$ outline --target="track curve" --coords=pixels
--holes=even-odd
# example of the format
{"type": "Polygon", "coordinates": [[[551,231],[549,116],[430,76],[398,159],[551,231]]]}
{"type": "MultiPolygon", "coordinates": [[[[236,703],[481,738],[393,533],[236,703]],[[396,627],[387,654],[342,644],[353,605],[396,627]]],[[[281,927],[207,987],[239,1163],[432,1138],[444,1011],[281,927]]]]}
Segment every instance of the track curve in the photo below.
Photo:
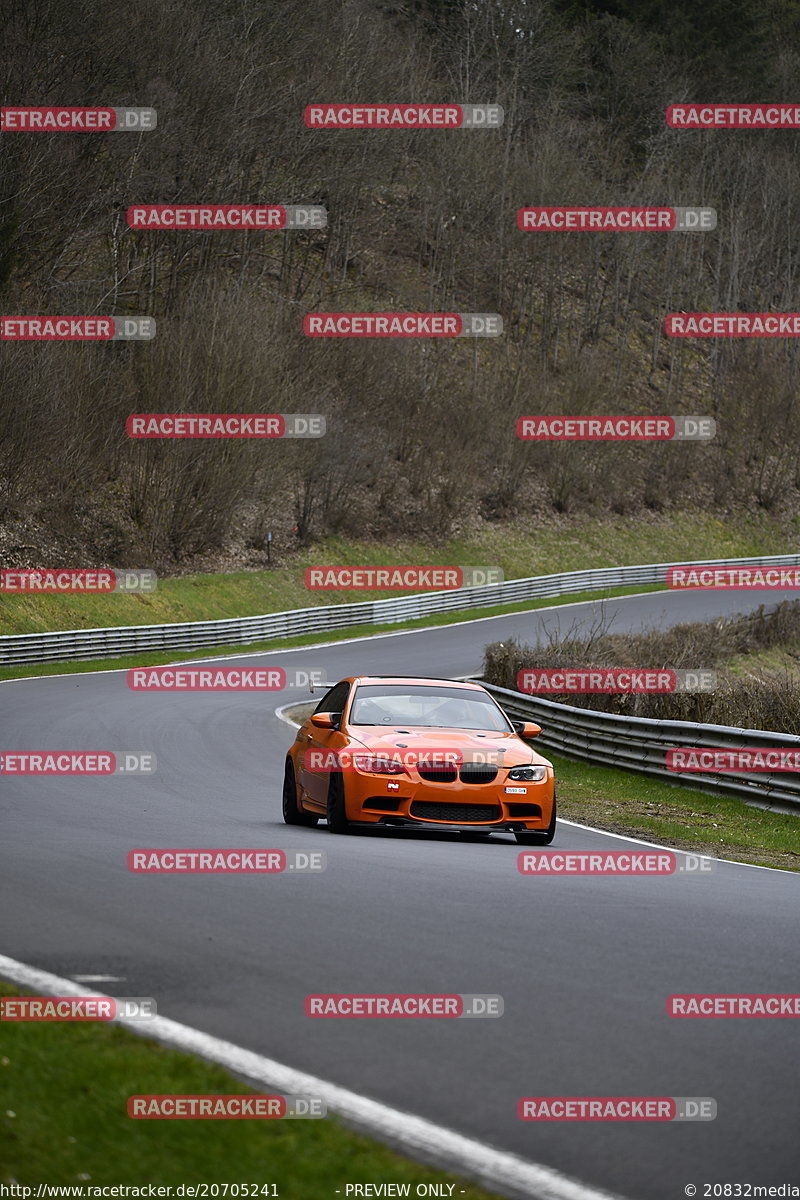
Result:
{"type": "MultiPolygon", "coordinates": [[[[154,750],[159,771],[151,778],[5,778],[1,806],[0,875],[5,896],[0,943],[5,954],[57,974],[102,973],[124,977],[117,994],[155,996],[160,1013],[634,1200],[667,1200],[704,1183],[797,1184],[797,1024],[783,1020],[670,1020],[664,1002],[674,992],[790,992],[797,989],[798,876],[724,863],[704,878],[522,878],[516,871],[517,848],[510,836],[482,841],[420,831],[363,832],[348,838],[283,826],[280,816],[281,764],[292,734],[272,709],[306,694],[159,694],[129,692],[122,671],[12,681],[0,687],[3,750],[154,750]],[[326,850],[329,869],[319,876],[133,876],[125,868],[128,849],[148,846],[274,846],[326,850]],[[480,1021],[308,1021],[302,999],[311,991],[502,993],[504,1018],[480,1021]],[[693,1124],[523,1124],[516,1119],[516,1100],[529,1095],[715,1096],[720,1107],[716,1122],[693,1124]]],[[[524,639],[606,613],[609,630],[630,630],[747,611],[765,600],[759,593],[662,592],[517,614],[279,653],[279,665],[323,670],[330,681],[355,672],[460,676],[479,671],[484,643],[511,635],[524,639]]],[[[604,849],[626,844],[601,833],[562,824],[557,843],[561,848],[604,849]]],[[[262,665],[273,655],[241,654],[236,662],[262,665]]],[[[769,604],[795,596],[771,592],[769,604]]]]}

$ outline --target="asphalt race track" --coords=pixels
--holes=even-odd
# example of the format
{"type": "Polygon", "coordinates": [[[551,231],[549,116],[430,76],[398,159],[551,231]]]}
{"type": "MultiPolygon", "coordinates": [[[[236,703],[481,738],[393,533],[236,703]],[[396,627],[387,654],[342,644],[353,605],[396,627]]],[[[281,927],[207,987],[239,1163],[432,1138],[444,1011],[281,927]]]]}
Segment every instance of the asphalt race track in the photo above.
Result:
{"type": "MultiPolygon", "coordinates": [[[[704,876],[534,878],[516,873],[517,847],[510,834],[485,841],[447,833],[384,831],[344,836],[283,826],[279,809],[283,759],[293,733],[273,710],[308,693],[167,694],[128,691],[124,671],[23,680],[1,684],[2,750],[151,750],[159,760],[152,778],[4,778],[0,803],[1,953],[60,975],[103,973],[123,978],[102,988],[112,994],[156,997],[159,1013],[633,1200],[670,1200],[706,1183],[797,1184],[800,1161],[799,1022],[777,1019],[674,1020],[666,1015],[666,997],[675,992],[797,992],[799,876],[723,863],[704,876]],[[318,875],[138,876],[127,872],[126,855],[131,848],[218,846],[324,849],[328,870],[318,875]],[[506,1015],[494,1020],[309,1020],[302,1009],[307,992],[424,992],[501,993],[506,1015]],[[714,1096],[720,1115],[709,1123],[522,1123],[515,1112],[523,1095],[714,1096]]],[[[359,673],[461,676],[479,670],[485,642],[592,617],[598,606],[583,604],[279,654],[278,665],[323,670],[328,680],[359,673]]],[[[661,592],[606,602],[611,629],[632,629],[742,611],[794,597],[789,593],[661,592]]],[[[606,835],[561,824],[555,846],[574,850],[628,845],[606,835]]],[[[271,656],[240,657],[262,667],[271,656]]]]}

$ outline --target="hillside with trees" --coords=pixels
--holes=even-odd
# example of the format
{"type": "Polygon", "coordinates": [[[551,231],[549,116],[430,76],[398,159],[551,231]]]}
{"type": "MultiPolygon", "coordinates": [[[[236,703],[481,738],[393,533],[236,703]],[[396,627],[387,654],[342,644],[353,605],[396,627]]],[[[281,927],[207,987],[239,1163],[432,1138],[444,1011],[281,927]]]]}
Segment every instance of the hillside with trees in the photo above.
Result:
{"type": "Polygon", "coordinates": [[[800,92],[800,2],[543,0],[320,0],[312,9],[282,0],[131,0],[127,6],[20,0],[3,22],[3,104],[153,106],[159,125],[152,133],[4,133],[0,138],[0,306],[5,314],[149,314],[159,325],[154,342],[122,344],[2,343],[0,358],[0,551],[8,565],[109,562],[177,570],[197,556],[285,529],[301,544],[327,534],[437,537],[474,520],[502,523],[576,513],[643,515],[697,507],[725,516],[749,509],[789,515],[800,510],[798,347],[792,340],[667,340],[662,321],[668,311],[800,311],[800,132],[682,131],[667,128],[663,112],[680,100],[796,100],[800,92]],[[529,444],[515,438],[515,419],[527,413],[711,414],[719,435],[709,444],[529,444]],[[334,131],[306,129],[302,112],[310,102],[387,101],[502,103],[506,121],[498,131],[334,131]],[[130,412],[323,413],[330,432],[317,442],[131,441],[124,430],[130,412]],[[498,312],[504,317],[503,338],[453,341],[309,339],[301,332],[304,313],[321,310],[498,312]],[[316,203],[329,211],[326,230],[286,233],[132,231],[124,216],[132,203],[316,203]],[[515,224],[518,207],[542,204],[709,206],[718,210],[717,229],[703,234],[521,233],[515,224]]]}

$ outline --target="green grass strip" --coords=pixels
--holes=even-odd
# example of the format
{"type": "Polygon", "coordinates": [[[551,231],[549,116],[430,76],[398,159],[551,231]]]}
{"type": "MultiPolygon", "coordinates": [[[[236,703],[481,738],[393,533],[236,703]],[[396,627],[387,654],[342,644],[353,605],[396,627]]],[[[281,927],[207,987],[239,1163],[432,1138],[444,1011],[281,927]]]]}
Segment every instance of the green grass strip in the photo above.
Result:
{"type": "MultiPolygon", "coordinates": [[[[133,1094],[249,1094],[253,1091],[222,1068],[141,1038],[117,1026],[101,1023],[3,1022],[0,1045],[0,1182],[34,1185],[40,1182],[89,1186],[200,1183],[275,1184],[281,1200],[314,1200],[332,1195],[347,1182],[386,1182],[417,1183],[452,1183],[456,1200],[489,1200],[489,1193],[452,1175],[421,1166],[346,1128],[335,1118],[296,1120],[133,1120],[126,1115],[127,1098],[133,1094]]],[[[0,996],[24,994],[0,981],[0,996]]]]}
{"type": "Polygon", "coordinates": [[[553,762],[556,774],[559,816],[612,832],[716,857],[790,870],[800,870],[800,816],[778,813],[751,807],[735,797],[716,796],[678,785],[674,785],[631,771],[603,766],[595,766],[552,754],[542,746],[541,752],[553,762]]]}

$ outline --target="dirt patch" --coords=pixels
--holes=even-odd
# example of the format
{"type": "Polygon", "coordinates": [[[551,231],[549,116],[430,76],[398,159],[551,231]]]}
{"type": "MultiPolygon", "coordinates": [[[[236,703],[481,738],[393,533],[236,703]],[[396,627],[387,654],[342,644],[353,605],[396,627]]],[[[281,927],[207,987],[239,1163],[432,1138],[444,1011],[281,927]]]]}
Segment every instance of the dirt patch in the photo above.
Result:
{"type": "Polygon", "coordinates": [[[309,717],[316,707],[318,700],[310,702],[305,702],[293,706],[283,711],[283,716],[299,725],[303,724],[309,717]]]}

